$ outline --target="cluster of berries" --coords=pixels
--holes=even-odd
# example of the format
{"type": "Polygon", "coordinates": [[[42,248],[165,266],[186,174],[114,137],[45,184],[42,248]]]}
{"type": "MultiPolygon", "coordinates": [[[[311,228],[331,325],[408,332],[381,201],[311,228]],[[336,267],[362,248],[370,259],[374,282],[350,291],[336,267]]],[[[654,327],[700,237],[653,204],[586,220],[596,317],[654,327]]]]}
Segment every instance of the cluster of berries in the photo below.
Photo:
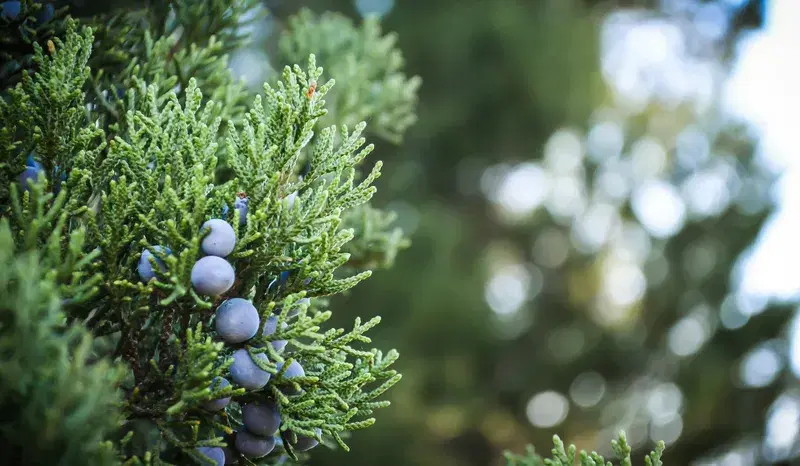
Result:
{"type": "MultiPolygon", "coordinates": [[[[192,269],[191,278],[192,285],[198,293],[211,296],[219,296],[227,292],[234,284],[235,274],[232,266],[225,258],[235,250],[236,240],[235,231],[231,225],[222,219],[210,219],[201,228],[208,231],[201,244],[201,249],[205,256],[196,262],[192,269]]],[[[242,405],[242,421],[245,427],[236,433],[235,447],[238,452],[248,458],[259,458],[268,455],[281,441],[277,435],[281,422],[280,414],[274,401],[266,400],[242,405]]],[[[261,325],[261,315],[250,300],[234,297],[227,299],[217,307],[215,318],[215,331],[226,344],[239,345],[255,337],[261,325]]],[[[254,362],[253,357],[268,363],[268,357],[264,352],[251,356],[247,349],[239,348],[233,354],[233,363],[229,369],[230,377],[237,385],[252,391],[262,389],[270,381],[272,374],[262,369],[254,362]]],[[[157,266],[163,272],[167,271],[163,258],[172,252],[166,246],[153,246],[152,251],[144,249],[138,267],[138,273],[143,281],[148,282],[156,276],[153,266],[157,266]]],[[[293,446],[294,451],[306,451],[318,445],[316,438],[290,434],[289,438],[297,438],[293,446]]],[[[218,466],[224,465],[226,451],[217,447],[199,447],[198,451],[215,461],[218,466]]],[[[303,367],[296,361],[292,361],[284,371],[281,382],[297,377],[306,376],[303,367]]],[[[279,318],[273,315],[266,319],[261,336],[268,337],[276,332],[279,318]]],[[[231,402],[229,397],[208,402],[204,408],[209,411],[221,411],[231,402]]],[[[230,387],[230,381],[222,377],[215,377],[210,388],[214,391],[230,387]]],[[[240,219],[246,218],[247,198],[240,197],[234,207],[239,211],[240,219]]],[[[278,353],[284,350],[288,342],[284,340],[269,342],[278,353]]],[[[294,395],[300,393],[292,383],[285,390],[287,394],[294,395]]],[[[277,363],[279,373],[283,368],[283,363],[277,363]]],[[[283,273],[280,278],[284,281],[288,274],[283,273]]],[[[284,321],[283,328],[289,327],[284,321]]],[[[289,317],[297,313],[290,312],[289,317]]]]}
{"type": "MultiPolygon", "coordinates": [[[[1,16],[8,21],[12,21],[17,20],[21,12],[21,1],[6,1],[1,3],[0,4],[0,16],[1,16]]],[[[54,16],[55,10],[54,6],[48,2],[39,11],[36,17],[38,23],[43,23],[49,21],[54,16]]]]}

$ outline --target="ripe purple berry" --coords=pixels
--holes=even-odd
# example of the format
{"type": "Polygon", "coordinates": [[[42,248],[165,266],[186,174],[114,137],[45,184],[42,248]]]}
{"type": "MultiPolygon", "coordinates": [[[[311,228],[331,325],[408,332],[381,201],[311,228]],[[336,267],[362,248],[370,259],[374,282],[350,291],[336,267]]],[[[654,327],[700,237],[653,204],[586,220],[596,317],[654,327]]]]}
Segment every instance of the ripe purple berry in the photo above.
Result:
{"type": "Polygon", "coordinates": [[[198,447],[196,450],[200,453],[208,457],[213,461],[215,466],[224,466],[225,462],[225,455],[222,448],[216,447],[198,447]]]}
{"type": "MultiPolygon", "coordinates": [[[[265,386],[270,379],[271,374],[257,366],[246,349],[240,349],[233,353],[234,362],[229,368],[231,377],[235,383],[249,390],[256,390],[265,386]]],[[[268,359],[264,353],[257,353],[254,357],[266,363],[268,359]]]]}
{"type": "Polygon", "coordinates": [[[233,267],[224,259],[214,256],[206,256],[197,261],[193,267],[191,273],[191,282],[195,289],[199,294],[211,296],[217,296],[223,294],[232,287],[235,280],[235,275],[233,267]]]}
{"type": "MultiPolygon", "coordinates": [[[[148,249],[144,249],[141,255],[138,265],[137,270],[140,277],[143,282],[147,283],[156,277],[156,274],[151,263],[150,258],[154,259],[161,272],[166,272],[166,264],[148,249]]],[[[167,255],[171,254],[171,249],[158,245],[153,247],[153,251],[157,253],[167,254],[167,255]]]]}
{"type": "Polygon", "coordinates": [[[39,174],[43,171],[40,164],[39,166],[27,166],[24,171],[20,174],[18,179],[24,190],[29,190],[31,184],[38,181],[39,174]]]}
{"type": "Polygon", "coordinates": [[[223,451],[225,455],[226,463],[224,464],[238,464],[239,455],[238,452],[231,447],[222,447],[223,451]]]}
{"type": "Polygon", "coordinates": [[[210,228],[210,232],[204,237],[201,243],[201,248],[206,255],[225,258],[234,250],[236,242],[236,236],[233,227],[228,223],[221,219],[212,219],[207,221],[202,225],[201,230],[205,231],[210,228]]]}
{"type": "MultiPolygon", "coordinates": [[[[209,411],[218,411],[224,409],[229,403],[231,399],[230,397],[225,397],[227,398],[223,398],[210,401],[204,405],[204,408],[209,411]]],[[[215,377],[210,385],[210,389],[214,391],[226,388],[230,386],[230,382],[226,379],[221,377],[215,377]]]]}
{"type": "MultiPolygon", "coordinates": [[[[305,375],[304,369],[302,367],[296,360],[293,360],[286,370],[282,376],[283,379],[288,379],[298,377],[304,377],[305,375]]],[[[284,363],[278,363],[277,366],[279,372],[282,368],[284,363]]]]}
{"type": "Polygon", "coordinates": [[[245,197],[246,198],[237,198],[234,203],[234,209],[238,211],[239,219],[239,224],[242,225],[246,224],[248,211],[249,211],[249,198],[245,197]]]}
{"type": "Polygon", "coordinates": [[[295,303],[294,307],[290,310],[289,315],[289,317],[295,316],[299,314],[301,305],[302,306],[309,306],[310,304],[310,299],[308,298],[302,298],[295,303]]]}
{"type": "Polygon", "coordinates": [[[8,20],[13,20],[17,18],[20,13],[21,7],[21,1],[7,1],[0,4],[0,11],[2,12],[2,16],[8,20]]]}
{"type": "MultiPolygon", "coordinates": [[[[278,318],[275,316],[270,316],[265,324],[263,332],[263,336],[266,337],[275,333],[277,328],[277,324],[278,318]]],[[[287,340],[276,340],[271,342],[271,344],[276,351],[281,351],[285,348],[287,344],[287,340]]],[[[284,322],[281,327],[283,330],[289,326],[284,322]]]]}
{"type": "MultiPolygon", "coordinates": [[[[298,377],[304,377],[305,375],[304,369],[302,367],[297,361],[293,361],[287,368],[285,373],[281,377],[281,381],[286,381],[286,380],[298,377]]],[[[301,392],[292,384],[287,384],[283,389],[287,395],[296,395],[301,392]]],[[[277,370],[280,372],[283,366],[283,363],[277,363],[277,370]]]]}
{"type": "Polygon", "coordinates": [[[244,430],[239,430],[236,435],[235,445],[237,450],[246,457],[251,458],[260,458],[269,454],[275,448],[275,441],[273,437],[260,437],[252,434],[244,430]]]}
{"type": "MultiPolygon", "coordinates": [[[[315,438],[297,434],[297,440],[292,446],[294,450],[300,452],[304,452],[309,450],[317,446],[320,442],[315,438]]],[[[322,430],[316,427],[315,431],[320,437],[322,434],[322,430]]],[[[291,433],[287,431],[289,441],[291,442],[291,433]]]]}
{"type": "Polygon", "coordinates": [[[28,156],[26,160],[26,166],[29,167],[34,167],[39,169],[43,169],[43,166],[37,161],[36,160],[34,156],[35,152],[31,152],[28,156]]]}
{"type": "Polygon", "coordinates": [[[228,343],[234,344],[241,343],[250,339],[257,334],[260,323],[260,320],[258,312],[251,302],[245,299],[239,298],[230,298],[218,307],[216,314],[216,330],[220,337],[228,343]]]}
{"type": "Polygon", "coordinates": [[[243,406],[242,411],[242,421],[249,432],[259,436],[270,437],[276,434],[281,424],[281,417],[275,402],[270,401],[263,403],[250,403],[243,406]]]}
{"type": "MultiPolygon", "coordinates": [[[[36,16],[37,22],[40,24],[44,23],[52,19],[56,10],[52,4],[45,4],[39,11],[36,16]]],[[[41,0],[37,0],[37,3],[41,3],[41,0]]]]}
{"type": "MultiPolygon", "coordinates": [[[[297,316],[300,312],[300,307],[304,305],[310,305],[310,298],[303,298],[294,303],[294,305],[287,311],[287,317],[290,318],[297,316]]],[[[273,312],[275,314],[280,314],[282,311],[282,307],[276,307],[273,312]]]]}

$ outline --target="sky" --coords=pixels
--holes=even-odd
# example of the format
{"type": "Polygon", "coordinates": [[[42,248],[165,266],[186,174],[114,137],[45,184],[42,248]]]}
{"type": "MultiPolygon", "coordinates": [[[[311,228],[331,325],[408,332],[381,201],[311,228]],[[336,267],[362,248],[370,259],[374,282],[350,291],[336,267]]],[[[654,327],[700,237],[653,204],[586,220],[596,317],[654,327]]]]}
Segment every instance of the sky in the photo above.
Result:
{"type": "Polygon", "coordinates": [[[745,262],[742,286],[745,292],[766,295],[781,299],[788,299],[797,295],[800,290],[800,224],[800,145],[796,139],[800,120],[796,115],[800,108],[800,48],[800,0],[772,0],[766,2],[766,19],[764,28],[742,38],[733,73],[726,86],[724,97],[730,112],[747,120],[758,132],[758,148],[761,158],[782,168],[783,173],[775,192],[778,210],[765,227],[751,257],[745,262]]]}

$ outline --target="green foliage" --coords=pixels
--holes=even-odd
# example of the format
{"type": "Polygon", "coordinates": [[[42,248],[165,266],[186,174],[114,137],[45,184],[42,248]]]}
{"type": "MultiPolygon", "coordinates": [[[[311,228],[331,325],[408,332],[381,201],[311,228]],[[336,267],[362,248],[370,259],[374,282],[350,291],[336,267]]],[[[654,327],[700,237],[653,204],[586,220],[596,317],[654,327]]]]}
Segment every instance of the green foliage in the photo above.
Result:
{"type": "Polygon", "coordinates": [[[36,17],[44,7],[42,3],[35,0],[21,0],[20,13],[15,19],[0,17],[0,89],[6,89],[20,80],[22,75],[22,71],[31,69],[34,65],[33,60],[34,44],[43,44],[63,30],[65,12],[64,8],[54,10],[54,17],[43,23],[39,22],[36,17]]]}
{"type": "MultiPolygon", "coordinates": [[[[576,455],[576,448],[573,444],[565,448],[564,442],[557,436],[553,436],[554,447],[551,451],[552,456],[548,459],[536,454],[532,446],[529,446],[525,455],[516,455],[510,452],[504,454],[508,466],[573,466],[577,457],[581,466],[613,466],[612,461],[607,461],[600,455],[595,452],[588,453],[582,450],[576,455]]],[[[612,442],[612,448],[620,466],[632,466],[631,451],[624,432],[620,432],[618,439],[612,442]]],[[[664,466],[661,460],[665,447],[664,442],[659,442],[655,450],[645,457],[644,462],[646,466],[664,466]]]]}
{"type": "Polygon", "coordinates": [[[180,98],[192,79],[203,93],[205,102],[215,101],[214,114],[227,120],[241,117],[250,98],[241,81],[235,78],[227,67],[229,53],[247,43],[247,37],[239,32],[241,28],[260,17],[255,9],[259,0],[249,0],[232,5],[226,0],[192,1],[158,2],[147,10],[124,11],[108,16],[100,16],[90,23],[95,30],[96,44],[103,44],[93,56],[90,65],[94,71],[89,103],[97,108],[102,126],[118,133],[124,129],[114,126],[131,110],[136,110],[120,93],[144,83],[155,86],[163,92],[159,97],[165,100],[167,91],[174,90],[180,98]],[[246,15],[252,18],[246,21],[242,19],[246,15]]]}
{"type": "MultiPolygon", "coordinates": [[[[93,21],[97,31],[69,19],[64,25],[64,35],[43,47],[34,42],[33,66],[0,104],[1,188],[9,248],[41,254],[51,288],[64,302],[62,322],[93,333],[93,357],[98,368],[116,360],[128,363],[123,379],[113,371],[81,383],[88,387],[101,382],[109,393],[122,388],[121,414],[128,421],[111,436],[108,426],[87,431],[86,443],[75,446],[89,452],[90,440],[118,439],[117,447],[104,446],[102,452],[127,464],[186,464],[186,460],[205,461],[195,450],[196,446],[230,445],[233,431],[243,428],[238,417],[239,403],[266,397],[274,398],[282,411],[282,435],[316,435],[315,428],[344,449],[347,433],[373,425],[375,410],[389,405],[379,398],[401,378],[391,367],[399,354],[361,347],[372,342],[365,334],[381,321],[378,316],[364,323],[357,317],[351,330],[322,327],[331,316],[324,297],[345,292],[371,275],[371,271],[352,265],[347,243],[360,241],[362,254],[393,259],[402,235],[383,236],[364,221],[389,230],[392,218],[369,207],[382,162],[362,174],[360,169],[373,148],[362,136],[366,123],[322,126],[321,119],[327,115],[325,97],[333,85],[309,53],[307,67],[286,67],[279,82],[265,85],[264,94],[250,100],[226,68],[225,56],[245,39],[236,33],[238,21],[256,5],[251,1],[220,9],[225,2],[178,2],[167,8],[128,12],[93,21]],[[217,341],[210,325],[214,308],[226,297],[250,298],[261,314],[262,328],[246,347],[251,354],[266,353],[270,362],[254,361],[274,377],[264,390],[249,391],[236,386],[211,392],[211,379],[227,375],[233,349],[217,341]],[[220,217],[225,206],[237,236],[236,250],[227,258],[236,269],[236,284],[223,297],[199,296],[191,286],[191,268],[201,256],[202,224],[210,218],[220,217]],[[148,283],[142,283],[135,268],[144,248],[167,246],[172,254],[154,253],[167,267],[148,283]],[[16,181],[31,150],[44,167],[37,183],[24,192],[16,181]],[[230,395],[235,401],[225,413],[209,413],[200,408],[205,402],[230,395]],[[250,199],[246,224],[240,226],[232,202],[243,192],[250,199]],[[306,376],[287,380],[277,365],[300,361],[306,376]],[[266,338],[260,335],[268,316],[278,313],[278,331],[266,338]],[[291,340],[290,350],[278,352],[268,343],[277,339],[291,340]],[[283,271],[292,271],[287,283],[275,284],[283,271]],[[296,176],[303,164],[309,167],[304,177],[296,176]],[[374,212],[366,220],[355,212],[374,212]],[[312,297],[314,306],[298,300],[312,297]]],[[[279,459],[272,455],[255,463],[242,457],[243,464],[271,464],[279,459]]],[[[298,459],[286,440],[285,455],[298,459]]],[[[38,464],[38,457],[19,464],[38,464]]],[[[102,405],[105,391],[94,400],[102,405]]],[[[83,360],[72,354],[74,365],[83,360]]]]}
{"type": "MultiPolygon", "coordinates": [[[[4,219],[0,224],[0,292],[3,298],[0,304],[0,409],[4,413],[0,422],[0,442],[5,460],[10,464],[41,465],[110,465],[116,463],[112,445],[101,443],[117,426],[120,420],[116,406],[120,399],[116,388],[122,369],[103,360],[91,362],[91,335],[79,324],[70,324],[61,308],[57,282],[58,271],[47,265],[60,258],[51,256],[52,251],[44,250],[44,257],[35,251],[24,252],[17,250],[9,222],[4,219]]],[[[76,265],[76,274],[82,268],[76,265]]]]}
{"type": "Polygon", "coordinates": [[[415,111],[418,87],[422,84],[419,76],[408,78],[403,72],[404,60],[401,52],[396,46],[396,34],[383,35],[377,18],[368,17],[360,27],[356,27],[348,17],[335,13],[326,13],[318,17],[307,9],[303,9],[299,14],[289,19],[288,29],[280,41],[280,58],[283,63],[295,63],[314,52],[322,64],[328,68],[331,76],[345,84],[332,94],[330,120],[351,126],[360,121],[371,121],[371,130],[379,136],[394,143],[400,143],[405,132],[416,120],[415,111]]]}
{"type": "MultiPolygon", "coordinates": [[[[418,90],[422,80],[418,76],[408,77],[403,73],[404,62],[401,51],[396,46],[396,34],[383,35],[377,18],[367,18],[359,27],[343,15],[335,13],[316,15],[307,9],[302,9],[297,15],[290,18],[279,44],[279,62],[294,63],[313,53],[339,84],[327,94],[329,112],[320,118],[325,126],[334,122],[351,127],[362,121],[369,121],[372,133],[395,144],[400,143],[406,131],[416,120],[415,110],[418,90]]],[[[387,268],[392,266],[398,252],[408,247],[410,242],[394,224],[396,214],[368,205],[360,205],[344,213],[341,227],[354,230],[355,238],[342,248],[351,256],[347,266],[355,270],[387,268]]],[[[322,83],[310,79],[307,95],[318,93],[322,83]]]]}
{"type": "Polygon", "coordinates": [[[410,246],[410,240],[404,235],[402,230],[394,225],[397,216],[394,212],[382,210],[366,205],[345,213],[343,217],[343,223],[347,228],[352,228],[356,239],[346,245],[346,250],[351,256],[348,266],[358,268],[374,269],[391,267],[399,251],[410,246]]]}

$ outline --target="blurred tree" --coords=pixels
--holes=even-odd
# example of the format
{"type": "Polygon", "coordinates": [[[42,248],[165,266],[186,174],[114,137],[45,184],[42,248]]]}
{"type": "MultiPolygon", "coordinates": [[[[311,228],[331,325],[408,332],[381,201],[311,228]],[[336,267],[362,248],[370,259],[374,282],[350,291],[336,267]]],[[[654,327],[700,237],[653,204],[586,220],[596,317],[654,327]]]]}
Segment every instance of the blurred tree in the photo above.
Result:
{"type": "MultiPolygon", "coordinates": [[[[728,124],[712,96],[659,93],[658,69],[643,77],[655,82],[646,102],[631,101],[610,83],[626,62],[604,63],[602,36],[614,33],[609,23],[678,26],[687,43],[702,41],[691,13],[655,10],[657,2],[502,1],[486,2],[396,2],[386,18],[386,28],[397,32],[410,70],[423,76],[419,122],[402,148],[379,148],[398,170],[384,181],[383,200],[401,195],[404,202],[391,204],[400,214],[400,223],[414,230],[414,244],[393,269],[375,276],[371,285],[333,303],[359,314],[376,307],[388,324],[375,334],[400,349],[405,380],[392,395],[395,409],[372,430],[354,440],[353,452],[314,458],[315,464],[491,464],[504,447],[520,451],[529,440],[546,449],[554,429],[583,448],[604,450],[618,428],[627,428],[639,458],[652,446],[653,438],[667,438],[666,464],[687,464],[762,437],[766,412],[784,387],[779,381],[757,390],[740,379],[740,364],[753,349],[782,348],[789,308],[753,301],[737,292],[735,266],[756,238],[771,210],[768,191],[775,177],[753,158],[753,146],[744,129],[728,124]],[[614,14],[619,8],[635,6],[634,14],[614,14]]],[[[679,58],[689,63],[700,63],[724,75],[738,32],[762,23],[761,2],[751,2],[731,15],[728,34],[679,58]]],[[[356,19],[358,2],[309,1],[318,11],[334,8],[356,19]]]]}

